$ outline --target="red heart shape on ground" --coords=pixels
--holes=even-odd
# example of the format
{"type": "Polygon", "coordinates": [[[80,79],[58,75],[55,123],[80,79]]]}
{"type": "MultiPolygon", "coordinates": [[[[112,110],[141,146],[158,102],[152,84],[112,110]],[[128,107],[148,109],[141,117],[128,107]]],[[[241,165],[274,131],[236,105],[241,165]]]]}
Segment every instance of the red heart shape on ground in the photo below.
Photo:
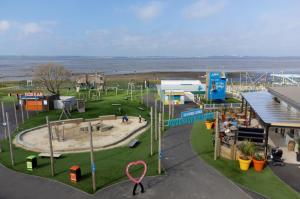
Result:
{"type": "Polygon", "coordinates": [[[142,181],[146,174],[147,170],[147,166],[145,162],[141,160],[134,162],[127,163],[129,164],[126,167],[126,174],[130,181],[131,180],[133,183],[138,184],[142,181]],[[130,167],[132,166],[136,166],[139,165],[143,165],[144,167],[144,168],[143,172],[141,176],[137,178],[133,177],[132,176],[129,171],[130,167]]]}

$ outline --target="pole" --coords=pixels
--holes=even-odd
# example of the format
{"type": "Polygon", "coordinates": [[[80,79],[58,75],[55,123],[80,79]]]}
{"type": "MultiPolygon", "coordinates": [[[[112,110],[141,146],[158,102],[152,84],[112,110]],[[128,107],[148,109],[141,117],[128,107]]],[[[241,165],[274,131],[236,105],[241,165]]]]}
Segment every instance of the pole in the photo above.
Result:
{"type": "Polygon", "coordinates": [[[49,143],[50,151],[50,155],[51,171],[51,175],[53,176],[55,175],[54,166],[53,151],[52,140],[51,125],[49,121],[48,115],[47,117],[46,115],[46,119],[48,130],[49,143]]]}
{"type": "Polygon", "coordinates": [[[13,99],[14,113],[15,117],[16,129],[18,129],[18,122],[17,113],[15,101],[13,99]]]}
{"type": "Polygon", "coordinates": [[[149,107],[149,90],[148,85],[146,89],[147,89],[147,107],[149,107]]]}
{"type": "Polygon", "coordinates": [[[21,105],[21,113],[22,123],[24,123],[24,116],[23,105],[21,105]]]}
{"type": "MultiPolygon", "coordinates": [[[[29,114],[27,109],[26,108],[26,113],[27,121],[29,118],[29,114]]],[[[21,104],[21,108],[23,108],[23,104],[21,104]]]]}
{"type": "Polygon", "coordinates": [[[118,87],[114,88],[116,89],[116,97],[118,94],[118,87]]]}
{"type": "Polygon", "coordinates": [[[101,99],[101,91],[99,89],[98,93],[98,97],[100,101],[101,99]]]}
{"type": "Polygon", "coordinates": [[[4,124],[2,124],[4,128],[4,136],[6,140],[7,138],[7,128],[5,128],[7,124],[6,121],[5,116],[6,118],[5,113],[5,111],[4,102],[1,102],[2,112],[2,119],[3,117],[2,122],[4,124]]]}
{"type": "Polygon", "coordinates": [[[214,160],[216,160],[218,155],[216,154],[218,154],[217,150],[218,152],[219,138],[219,112],[216,112],[215,115],[216,124],[215,129],[215,138],[214,153],[214,160]]]}
{"type": "Polygon", "coordinates": [[[91,160],[92,176],[92,182],[93,192],[97,191],[96,190],[95,172],[95,168],[96,170],[95,166],[93,152],[93,140],[92,131],[91,122],[89,122],[88,125],[88,129],[90,136],[90,156],[91,160]]]}
{"type": "Polygon", "coordinates": [[[164,124],[165,126],[164,119],[164,102],[162,102],[162,132],[164,132],[164,124]]]}
{"type": "Polygon", "coordinates": [[[155,108],[154,115],[154,119],[155,123],[154,121],[155,125],[155,131],[154,129],[155,133],[155,140],[157,140],[157,101],[155,98],[155,108]]]}
{"type": "Polygon", "coordinates": [[[141,84],[141,104],[143,104],[143,86],[141,84]]]}
{"type": "Polygon", "coordinates": [[[150,154],[152,157],[153,153],[153,108],[151,105],[150,114],[150,119],[151,117],[150,121],[151,133],[150,140],[151,138],[150,143],[150,154]]]}
{"type": "MultiPolygon", "coordinates": [[[[160,176],[161,172],[161,160],[162,156],[161,151],[161,131],[159,127],[158,134],[159,134],[158,137],[158,173],[160,176]]],[[[159,113],[159,126],[161,122],[161,113],[159,113]]]]}
{"type": "Polygon", "coordinates": [[[14,165],[14,161],[13,150],[11,138],[11,131],[9,121],[9,115],[7,111],[6,113],[6,119],[7,127],[7,131],[9,142],[10,151],[11,163],[13,167],[14,165]]]}
{"type": "Polygon", "coordinates": [[[169,95],[169,105],[168,103],[169,107],[169,121],[171,118],[171,95],[169,95]]]}
{"type": "Polygon", "coordinates": [[[133,99],[132,86],[132,82],[130,85],[131,92],[130,90],[131,98],[131,102],[133,99]]]}

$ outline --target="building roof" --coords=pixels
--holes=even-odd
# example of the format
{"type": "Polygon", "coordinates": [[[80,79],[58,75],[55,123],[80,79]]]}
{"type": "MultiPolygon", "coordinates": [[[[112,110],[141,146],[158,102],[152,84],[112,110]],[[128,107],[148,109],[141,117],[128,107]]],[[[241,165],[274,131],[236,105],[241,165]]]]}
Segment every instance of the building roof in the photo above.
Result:
{"type": "Polygon", "coordinates": [[[293,107],[299,110],[300,110],[300,87],[292,86],[287,86],[283,87],[272,87],[268,88],[268,91],[273,95],[279,99],[284,101],[293,107]]]}
{"type": "Polygon", "coordinates": [[[270,93],[266,91],[260,91],[258,92],[252,92],[242,93],[243,98],[244,98],[256,113],[263,122],[268,125],[275,126],[283,127],[300,128],[300,113],[295,111],[290,110],[285,106],[279,102],[275,100],[274,101],[274,96],[270,93]]]}
{"type": "Polygon", "coordinates": [[[161,80],[161,85],[201,85],[201,81],[199,80],[161,80]]]}

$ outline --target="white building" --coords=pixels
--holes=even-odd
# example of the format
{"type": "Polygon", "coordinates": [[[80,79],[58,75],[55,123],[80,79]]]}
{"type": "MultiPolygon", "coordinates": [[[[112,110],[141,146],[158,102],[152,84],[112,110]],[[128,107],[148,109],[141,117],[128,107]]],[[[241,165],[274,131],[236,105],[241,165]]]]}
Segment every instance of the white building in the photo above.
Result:
{"type": "Polygon", "coordinates": [[[157,85],[158,93],[163,100],[164,98],[164,104],[169,104],[172,100],[174,104],[183,104],[188,101],[196,101],[196,97],[195,94],[199,94],[199,93],[203,94],[205,91],[205,85],[202,84],[200,80],[161,80],[161,84],[157,85]]]}

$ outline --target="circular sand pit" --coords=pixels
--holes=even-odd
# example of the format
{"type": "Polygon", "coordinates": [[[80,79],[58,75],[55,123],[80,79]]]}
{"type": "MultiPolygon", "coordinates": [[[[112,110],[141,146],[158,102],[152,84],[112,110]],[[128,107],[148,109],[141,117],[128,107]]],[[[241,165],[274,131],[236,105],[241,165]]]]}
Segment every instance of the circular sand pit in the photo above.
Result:
{"type": "MultiPolygon", "coordinates": [[[[141,124],[138,117],[127,117],[129,118],[128,122],[123,122],[121,117],[117,118],[102,118],[90,120],[92,127],[94,150],[100,150],[115,147],[126,144],[132,139],[144,131],[147,123],[143,118],[141,124]]],[[[52,141],[54,153],[71,153],[88,151],[90,147],[88,128],[88,121],[84,121],[83,119],[77,119],[75,120],[52,122],[51,127],[53,142],[52,141]]],[[[14,141],[17,146],[33,151],[40,152],[49,152],[49,142],[48,129],[46,125],[45,125],[19,133],[14,141]]]]}

